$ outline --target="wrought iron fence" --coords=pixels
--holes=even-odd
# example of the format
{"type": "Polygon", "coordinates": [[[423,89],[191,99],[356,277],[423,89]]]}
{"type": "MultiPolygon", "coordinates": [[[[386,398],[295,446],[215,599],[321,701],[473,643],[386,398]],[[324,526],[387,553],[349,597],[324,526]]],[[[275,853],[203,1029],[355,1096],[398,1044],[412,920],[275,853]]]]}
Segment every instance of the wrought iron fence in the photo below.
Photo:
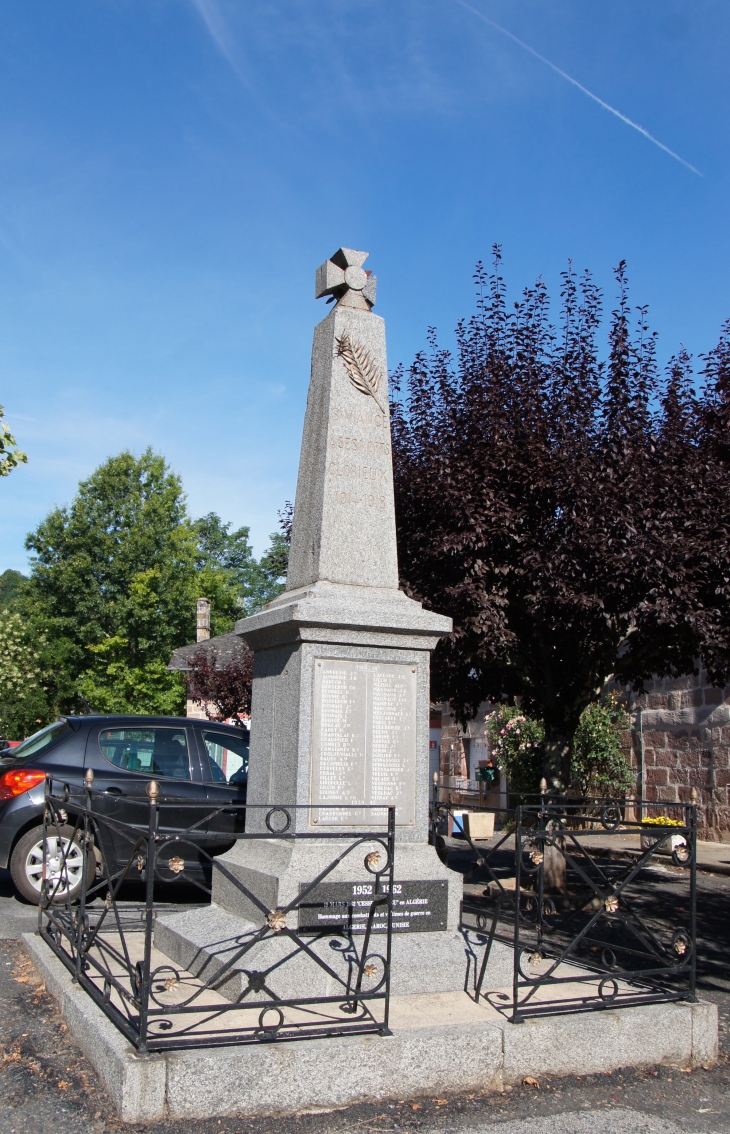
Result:
{"type": "MultiPolygon", "coordinates": [[[[641,1003],[696,998],[696,805],[627,800],[573,799],[544,795],[528,798],[510,810],[491,809],[502,827],[487,844],[471,837],[468,823],[462,824],[460,843],[469,861],[465,882],[481,876],[484,892],[464,899],[461,924],[468,946],[467,989],[476,1000],[483,995],[515,1024],[533,1016],[629,1006],[641,1003]],[[496,940],[512,949],[513,976],[511,992],[485,989],[487,966],[496,940]],[[669,897],[656,882],[669,878],[673,892],[669,897]],[[648,868],[662,868],[649,885],[648,868]]],[[[433,791],[432,830],[435,841],[447,815],[464,808],[464,800],[454,804],[433,791]]]]}
{"type": "Polygon", "coordinates": [[[125,814],[134,809],[134,820],[116,818],[107,794],[93,789],[93,773],[81,789],[47,779],[44,822],[44,858],[38,931],[80,985],[140,1053],[190,1047],[267,1042],[360,1033],[388,1034],[394,878],[395,808],[383,808],[388,820],[374,825],[370,808],[360,827],[355,807],[351,829],[294,830],[296,813],[310,809],[292,806],[261,807],[233,804],[216,807],[206,801],[163,798],[156,780],[149,783],[146,797],[124,797],[125,814]],[[156,883],[191,883],[205,900],[210,899],[214,867],[258,913],[257,922],[230,945],[214,972],[195,975],[159,952],[155,946],[156,883]],[[260,840],[311,841],[333,849],[326,862],[289,902],[273,910],[214,853],[243,841],[260,840]],[[312,911],[328,905],[319,888],[344,864],[346,875],[370,880],[359,886],[365,913],[354,926],[352,904],[344,900],[320,928],[312,911]],[[136,909],[123,900],[132,882],[144,884],[144,901],[136,909]],[[246,832],[246,817],[257,811],[264,818],[263,833],[246,832]],[[82,851],[82,880],[78,886],[79,847],[82,851]]]}

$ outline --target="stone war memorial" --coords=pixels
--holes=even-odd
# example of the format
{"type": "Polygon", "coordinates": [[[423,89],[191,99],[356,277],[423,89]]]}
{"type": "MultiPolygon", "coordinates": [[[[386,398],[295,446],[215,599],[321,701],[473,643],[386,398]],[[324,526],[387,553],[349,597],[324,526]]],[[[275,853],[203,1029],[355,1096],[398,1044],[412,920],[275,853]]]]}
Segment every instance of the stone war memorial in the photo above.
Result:
{"type": "MultiPolygon", "coordinates": [[[[362,269],[367,253],[342,248],[316,272],[316,294],[336,299],[333,309],[315,330],[310,384],[302,442],[286,591],[262,611],[238,623],[237,629],[255,653],[248,804],[305,804],[294,815],[298,829],[309,832],[338,826],[350,829],[385,821],[384,803],[396,805],[396,868],[399,890],[391,969],[393,993],[440,991],[463,988],[464,947],[458,928],[463,879],[443,865],[428,842],[429,764],[429,656],[440,636],[451,629],[451,619],[427,611],[399,591],[384,320],[373,312],[376,279],[362,269]]],[[[273,909],[286,905],[334,854],[331,843],[240,842],[221,862],[273,909]]],[[[220,913],[256,922],[258,911],[216,870],[211,921],[234,928],[220,913]]],[[[323,883],[320,897],[341,897],[349,884],[372,884],[360,858],[349,860],[323,883]]],[[[264,829],[264,811],[248,813],[249,829],[264,829]]]]}
{"type": "MultiPolygon", "coordinates": [[[[100,876],[77,905],[42,897],[38,933],[23,938],[74,1038],[96,1068],[125,1122],[235,1115],[287,1115],[362,1102],[500,1089],[530,1076],[592,1073],[663,1063],[688,1069],[717,1059],[717,1008],[695,996],[695,917],[677,902],[677,924],[654,922],[627,895],[638,874],[634,862],[608,867],[589,840],[627,829],[610,809],[586,818],[577,807],[517,804],[490,846],[476,846],[480,907],[460,874],[443,863],[429,840],[429,657],[452,621],[404,595],[399,585],[384,319],[373,312],[377,281],[364,267],[368,253],[342,247],[316,271],[316,296],[334,304],[315,329],[286,590],[235,628],[255,653],[247,803],[214,805],[214,794],[189,804],[189,829],[181,832],[181,801],[165,797],[164,782],[149,781],[137,824],[114,823],[115,838],[129,841],[128,866],[112,875],[101,856],[100,876]],[[156,884],[188,880],[202,840],[223,852],[208,854],[211,880],[198,906],[157,905],[156,884]],[[562,900],[543,890],[545,850],[549,845],[570,858],[580,884],[562,900]],[[146,885],[142,914],[124,907],[119,888],[127,878],[146,885]]],[[[87,838],[102,846],[106,820],[92,773],[81,798],[70,797],[68,785],[46,786],[46,823],[53,829],[74,813],[87,838]]],[[[657,829],[643,854],[646,861],[672,837],[693,863],[697,810],[688,804],[670,829],[657,829]]],[[[695,904],[694,870],[686,872],[691,911],[695,904]]],[[[634,823],[637,848],[649,837],[634,823]]]]}
{"type": "MultiPolygon", "coordinates": [[[[397,892],[393,896],[390,990],[395,994],[459,991],[464,985],[465,945],[459,928],[463,876],[445,867],[429,842],[429,661],[439,637],[451,629],[451,619],[426,610],[399,590],[384,319],[373,312],[377,280],[362,268],[368,253],[342,248],[316,272],[316,295],[336,302],[314,332],[310,383],[303,432],[286,590],[265,609],[239,622],[236,628],[254,652],[251,749],[249,766],[247,830],[267,835],[267,808],[294,804],[290,819],[297,832],[310,835],[385,824],[388,804],[394,805],[397,892]]],[[[234,940],[265,922],[264,912],[243,891],[255,894],[268,911],[287,907],[332,861],[336,847],[325,839],[281,840],[241,841],[214,866],[211,910],[160,919],[156,936],[167,952],[188,963],[192,949],[220,962],[210,943],[234,940]]],[[[309,896],[308,906],[289,918],[301,930],[341,925],[341,909],[349,907],[348,924],[355,934],[364,932],[375,880],[360,857],[349,855],[309,896]]],[[[278,995],[323,994],[330,990],[326,970],[289,960],[271,979],[278,995]]],[[[270,964],[291,952],[286,939],[269,940],[270,964]]],[[[326,941],[310,947],[337,967],[326,941]]],[[[381,930],[387,912],[379,907],[373,928],[381,930]]]]}

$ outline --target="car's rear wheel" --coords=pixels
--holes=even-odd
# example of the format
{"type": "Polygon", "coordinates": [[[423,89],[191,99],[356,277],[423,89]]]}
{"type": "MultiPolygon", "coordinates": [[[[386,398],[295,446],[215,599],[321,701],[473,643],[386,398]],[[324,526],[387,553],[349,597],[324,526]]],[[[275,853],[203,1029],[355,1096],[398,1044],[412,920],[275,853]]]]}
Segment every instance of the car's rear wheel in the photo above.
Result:
{"type": "MultiPolygon", "coordinates": [[[[69,825],[49,828],[46,838],[47,849],[46,868],[46,878],[49,883],[48,892],[54,903],[73,901],[80,895],[83,881],[83,848],[81,844],[82,834],[69,825]]],[[[43,828],[39,825],[26,832],[18,841],[13,851],[10,862],[10,872],[14,885],[24,898],[36,905],[40,900],[43,875],[43,828]]],[[[95,867],[93,850],[88,850],[87,886],[93,882],[95,867]]]]}

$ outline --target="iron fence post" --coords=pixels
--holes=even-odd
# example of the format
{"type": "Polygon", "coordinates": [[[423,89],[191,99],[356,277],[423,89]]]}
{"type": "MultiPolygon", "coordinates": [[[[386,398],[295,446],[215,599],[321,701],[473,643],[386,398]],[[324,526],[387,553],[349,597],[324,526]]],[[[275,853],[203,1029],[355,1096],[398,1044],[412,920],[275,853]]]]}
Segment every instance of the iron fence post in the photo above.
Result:
{"type": "Polygon", "coordinates": [[[392,907],[394,886],[395,830],[395,806],[388,806],[388,832],[389,876],[387,911],[386,969],[386,977],[384,1013],[384,1020],[381,1035],[390,1035],[389,1022],[389,1010],[391,975],[392,935],[392,907]]]}
{"type": "Polygon", "coordinates": [[[148,1054],[147,1038],[148,1028],[150,984],[152,940],[154,925],[154,884],[155,876],[159,786],[155,780],[151,780],[146,788],[149,801],[149,815],[146,862],[145,919],[145,931],[144,954],[139,992],[140,1007],[139,1022],[139,1039],[138,1050],[140,1054],[148,1054]]]}
{"type": "Polygon", "coordinates": [[[520,894],[521,872],[522,842],[522,806],[518,805],[516,812],[515,843],[515,882],[513,956],[513,1000],[512,1023],[516,1024],[522,1022],[518,1009],[519,997],[519,970],[520,948],[520,894]]]}
{"type": "MultiPolygon", "coordinates": [[[[543,837],[539,840],[538,847],[542,854],[542,859],[538,865],[537,880],[538,878],[537,895],[538,905],[536,927],[537,951],[542,957],[543,935],[544,883],[544,872],[547,843],[546,836],[550,833],[548,825],[546,801],[547,783],[544,777],[541,782],[541,802],[539,822],[539,832],[543,837]]],[[[552,849],[557,849],[554,845],[552,849]]]]}
{"type": "Polygon", "coordinates": [[[690,928],[691,950],[690,979],[690,997],[692,1001],[697,1001],[696,988],[696,907],[697,872],[696,853],[697,831],[697,789],[692,787],[690,797],[691,801],[688,807],[689,817],[691,861],[690,866],[690,928]]]}
{"type": "Polygon", "coordinates": [[[42,872],[41,883],[38,906],[38,917],[37,932],[40,933],[43,922],[43,902],[46,896],[47,852],[47,837],[51,777],[47,774],[45,779],[44,792],[44,806],[42,827],[43,847],[42,872]]]}
{"type": "Polygon", "coordinates": [[[91,809],[91,791],[94,780],[94,771],[89,767],[84,776],[84,804],[82,862],[82,882],[80,899],[77,912],[76,933],[76,979],[79,980],[83,970],[83,962],[82,958],[85,938],[86,899],[88,884],[89,814],[91,809]]]}

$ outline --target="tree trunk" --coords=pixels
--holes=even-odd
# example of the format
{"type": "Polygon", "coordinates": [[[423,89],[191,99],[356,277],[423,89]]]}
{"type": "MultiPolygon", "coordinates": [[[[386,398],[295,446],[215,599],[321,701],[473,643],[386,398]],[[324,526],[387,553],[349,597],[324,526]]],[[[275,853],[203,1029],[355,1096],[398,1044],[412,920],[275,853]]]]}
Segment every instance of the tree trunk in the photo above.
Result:
{"type": "Polygon", "coordinates": [[[560,848],[564,848],[564,839],[556,838],[557,846],[545,845],[544,852],[543,883],[545,892],[562,893],[567,893],[566,862],[560,848]]]}
{"type": "MultiPolygon", "coordinates": [[[[547,789],[548,799],[554,793],[565,794],[570,782],[570,771],[571,743],[570,738],[563,733],[547,728],[546,733],[544,756],[545,781],[543,787],[547,789]]],[[[546,891],[556,893],[567,893],[566,861],[562,851],[565,841],[561,838],[556,838],[556,846],[545,846],[543,874],[544,887],[546,891]]]]}
{"type": "Polygon", "coordinates": [[[571,745],[570,739],[565,735],[546,730],[546,734],[544,750],[544,769],[549,792],[556,792],[564,793],[569,785],[570,777],[570,767],[571,745]]]}

